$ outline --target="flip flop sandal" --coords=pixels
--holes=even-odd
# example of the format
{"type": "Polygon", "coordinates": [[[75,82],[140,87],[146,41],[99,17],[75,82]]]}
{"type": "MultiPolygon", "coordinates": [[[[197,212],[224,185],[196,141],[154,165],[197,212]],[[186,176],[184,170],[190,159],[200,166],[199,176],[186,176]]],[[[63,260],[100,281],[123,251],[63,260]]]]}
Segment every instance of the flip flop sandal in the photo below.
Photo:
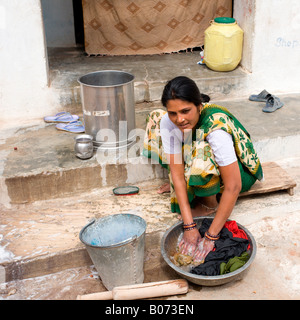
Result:
{"type": "Polygon", "coordinates": [[[85,132],[85,130],[84,126],[81,121],[72,121],[67,124],[60,123],[56,125],[56,129],[73,133],[81,133],[85,132]]]}
{"type": "Polygon", "coordinates": [[[44,117],[44,121],[48,123],[54,123],[52,122],[61,123],[68,123],[72,121],[78,120],[79,118],[79,116],[77,115],[72,115],[68,112],[62,112],[58,113],[54,116],[48,116],[44,117]]]}
{"type": "Polygon", "coordinates": [[[262,111],[270,113],[275,111],[280,108],[284,105],[280,100],[278,97],[272,96],[270,97],[269,97],[266,103],[265,107],[263,107],[262,111]]]}
{"type": "Polygon", "coordinates": [[[266,102],[267,100],[271,95],[270,93],[265,90],[262,91],[262,92],[257,95],[250,95],[249,100],[252,101],[262,102],[266,102]]]}

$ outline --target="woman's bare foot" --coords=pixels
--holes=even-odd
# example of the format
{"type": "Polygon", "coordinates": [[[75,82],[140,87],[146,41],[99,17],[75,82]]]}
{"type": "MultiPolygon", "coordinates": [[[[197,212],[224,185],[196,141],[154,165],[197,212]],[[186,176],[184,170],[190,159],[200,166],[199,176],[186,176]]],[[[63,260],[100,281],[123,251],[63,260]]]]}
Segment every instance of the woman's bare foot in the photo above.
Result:
{"type": "MultiPolygon", "coordinates": [[[[208,207],[200,203],[197,203],[195,207],[191,209],[192,214],[193,218],[198,217],[208,216],[213,214],[216,213],[218,206],[218,205],[215,207],[208,207]]],[[[178,218],[180,220],[182,220],[182,217],[179,213],[178,218]]]]}
{"type": "Polygon", "coordinates": [[[192,216],[195,217],[208,216],[213,214],[216,213],[218,206],[217,204],[215,207],[210,207],[206,206],[201,203],[198,203],[195,207],[191,209],[192,213],[192,216]]]}
{"type": "Polygon", "coordinates": [[[170,183],[166,183],[160,187],[157,192],[158,194],[169,193],[170,191],[170,183]]]}

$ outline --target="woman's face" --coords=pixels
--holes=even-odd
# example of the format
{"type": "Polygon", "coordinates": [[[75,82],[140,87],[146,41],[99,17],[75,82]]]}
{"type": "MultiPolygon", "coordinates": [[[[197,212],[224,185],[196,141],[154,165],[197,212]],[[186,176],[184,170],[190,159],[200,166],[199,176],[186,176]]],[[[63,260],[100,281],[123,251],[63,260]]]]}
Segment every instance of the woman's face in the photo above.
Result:
{"type": "Polygon", "coordinates": [[[182,132],[185,130],[189,129],[193,129],[196,125],[199,119],[200,114],[199,112],[200,106],[196,106],[192,103],[178,99],[173,99],[175,100],[169,100],[166,105],[169,118],[182,132]]]}

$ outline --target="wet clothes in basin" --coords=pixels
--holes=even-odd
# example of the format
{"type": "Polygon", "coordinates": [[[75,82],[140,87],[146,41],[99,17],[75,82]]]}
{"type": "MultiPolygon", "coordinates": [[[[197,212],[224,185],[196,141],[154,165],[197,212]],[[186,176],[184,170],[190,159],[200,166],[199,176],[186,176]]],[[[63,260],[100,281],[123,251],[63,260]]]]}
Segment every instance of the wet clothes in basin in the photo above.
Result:
{"type": "MultiPolygon", "coordinates": [[[[215,243],[215,247],[213,251],[209,252],[205,259],[204,263],[191,269],[191,273],[199,275],[213,276],[220,275],[220,267],[221,263],[227,264],[229,260],[236,257],[240,257],[244,252],[246,252],[249,246],[249,241],[246,234],[243,230],[239,229],[235,221],[227,221],[222,229],[220,233],[220,238],[215,243]]],[[[208,219],[204,219],[199,229],[201,236],[204,237],[204,233],[208,230],[211,224],[212,220],[208,219]]]]}

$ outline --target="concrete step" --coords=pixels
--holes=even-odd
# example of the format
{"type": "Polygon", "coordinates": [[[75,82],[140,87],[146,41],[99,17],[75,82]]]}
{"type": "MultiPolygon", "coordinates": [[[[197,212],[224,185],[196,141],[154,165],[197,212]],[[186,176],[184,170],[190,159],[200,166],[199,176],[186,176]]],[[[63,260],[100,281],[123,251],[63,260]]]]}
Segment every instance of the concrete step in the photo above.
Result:
{"type": "MultiPolygon", "coordinates": [[[[4,204],[23,203],[34,201],[58,198],[80,193],[108,186],[117,186],[129,184],[136,184],[154,179],[167,179],[167,171],[152,161],[141,156],[126,158],[119,162],[103,164],[99,163],[100,152],[96,151],[94,157],[88,160],[81,160],[76,158],[74,150],[74,134],[56,130],[54,124],[46,124],[40,120],[38,124],[11,129],[4,134],[3,142],[0,146],[1,158],[1,190],[0,203],[4,204]]],[[[273,113],[268,114],[261,111],[262,105],[245,99],[216,102],[226,107],[244,124],[251,135],[257,151],[262,162],[274,161],[300,155],[299,103],[299,94],[280,97],[285,104],[283,108],[273,113]]],[[[136,104],[136,127],[145,130],[145,118],[150,111],[161,106],[157,103],[136,104]]]]}
{"type": "Polygon", "coordinates": [[[50,86],[60,105],[63,110],[69,110],[77,113],[82,111],[80,92],[80,87],[77,79],[81,76],[91,72],[103,70],[119,70],[131,73],[135,76],[134,87],[135,99],[136,103],[157,101],[161,99],[161,95],[163,88],[167,81],[176,76],[181,75],[185,75],[195,80],[202,92],[208,94],[214,99],[218,99],[231,98],[239,96],[245,91],[249,75],[240,68],[228,73],[211,71],[205,66],[196,64],[200,59],[199,51],[172,54],[141,56],[86,56],[80,48],[49,48],[48,52],[50,72],[50,86]]]}
{"type": "MultiPolygon", "coordinates": [[[[161,181],[157,181],[139,183],[141,193],[131,197],[115,197],[108,187],[100,190],[62,199],[40,201],[24,205],[13,205],[9,208],[3,208],[0,212],[1,223],[0,228],[0,284],[7,281],[7,294],[17,287],[16,295],[12,294],[8,299],[23,299],[60,296],[67,292],[72,295],[67,299],[75,299],[77,294],[84,294],[105,290],[94,269],[84,246],[79,239],[79,232],[91,219],[123,212],[137,214],[147,221],[144,262],[145,282],[174,279],[179,277],[164,262],[160,253],[160,241],[166,229],[178,221],[177,216],[169,212],[169,195],[157,195],[156,191],[161,181]],[[79,288],[75,285],[78,279],[73,273],[73,268],[86,268],[79,288]],[[55,279],[60,279],[60,284],[56,283],[55,279]],[[74,289],[69,292],[67,286],[74,289]],[[38,282],[43,284],[43,288],[39,286],[38,282]],[[26,282],[19,281],[26,278],[26,282]],[[68,279],[73,279],[71,284],[68,279]]],[[[260,196],[255,196],[239,199],[230,218],[239,222],[253,234],[257,244],[257,255],[249,272],[242,281],[220,287],[216,290],[203,287],[199,296],[199,286],[191,284],[189,294],[185,298],[197,299],[204,298],[211,299],[216,298],[226,299],[226,297],[252,299],[258,298],[269,299],[283,297],[290,299],[299,299],[300,290],[296,280],[299,274],[296,251],[300,241],[297,231],[299,223],[300,201],[300,169],[298,159],[287,159],[278,163],[298,182],[294,196],[290,196],[285,192],[278,192],[260,196]],[[274,237],[274,233],[290,235],[287,237],[274,237]]],[[[3,286],[0,286],[0,298],[2,293],[3,286]]]]}
{"type": "Polygon", "coordinates": [[[80,160],[75,156],[74,147],[76,135],[56,130],[54,125],[46,125],[42,124],[41,127],[29,128],[20,131],[16,134],[6,140],[6,144],[2,146],[2,152],[3,156],[2,161],[3,168],[2,181],[2,204],[8,204],[25,203],[35,201],[63,197],[88,191],[108,186],[117,186],[137,183],[148,180],[167,177],[164,169],[143,157],[137,157],[128,159],[121,162],[114,162],[103,165],[98,161],[100,154],[96,150],[92,159],[84,160],[80,160]]]}
{"type": "MultiPolygon", "coordinates": [[[[157,196],[156,190],[168,175],[160,166],[140,157],[133,157],[122,163],[102,165],[97,161],[97,152],[93,158],[83,161],[74,156],[74,139],[76,135],[56,130],[54,124],[46,124],[40,120],[19,127],[1,128],[0,149],[0,221],[0,283],[11,280],[34,277],[55,272],[73,267],[90,265],[91,261],[78,238],[79,230],[92,218],[122,212],[135,213],[145,218],[148,225],[147,229],[145,261],[155,261],[157,269],[153,269],[155,274],[164,268],[157,250],[162,233],[177,220],[177,216],[169,212],[169,195],[157,196]],[[136,184],[141,188],[138,196],[128,198],[116,197],[112,194],[112,188],[123,184],[136,184]],[[157,247],[154,251],[151,243],[157,247]]],[[[71,49],[67,55],[65,49],[60,56],[56,53],[50,60],[51,76],[51,87],[57,94],[63,108],[81,115],[81,105],[77,80],[80,75],[97,70],[105,69],[124,70],[132,73],[136,76],[135,89],[135,97],[137,102],[135,109],[137,128],[145,129],[145,119],[149,111],[161,106],[158,101],[165,81],[182,72],[195,80],[204,93],[210,94],[214,102],[221,104],[234,113],[250,132],[261,161],[282,161],[287,158],[300,156],[299,94],[279,96],[286,105],[275,113],[267,114],[262,112],[263,103],[250,102],[247,98],[232,99],[242,90],[248,75],[238,68],[232,73],[215,73],[197,65],[198,53],[191,53],[174,55],[152,56],[145,60],[138,57],[126,57],[125,61],[118,57],[87,57],[71,49]]],[[[285,191],[277,195],[256,197],[238,201],[233,217],[254,232],[262,217],[269,221],[270,211],[275,212],[276,219],[280,220],[288,218],[280,216],[284,211],[296,218],[296,213],[300,210],[299,193],[299,170],[291,166],[289,172],[298,184],[294,197],[289,197],[285,191]]],[[[256,233],[262,239],[262,243],[272,248],[263,234],[256,233]]],[[[153,263],[146,266],[152,270],[153,263]]],[[[150,281],[156,281],[149,276],[150,281]]]]}
{"type": "MultiPolygon", "coordinates": [[[[118,197],[112,194],[112,188],[108,187],[89,192],[83,192],[79,195],[49,200],[37,201],[33,203],[18,205],[11,205],[10,208],[1,207],[0,214],[1,223],[0,228],[0,283],[20,279],[27,279],[57,272],[70,268],[93,265],[83,243],[79,239],[79,231],[92,219],[118,213],[130,213],[140,215],[147,222],[145,248],[151,257],[153,242],[158,249],[162,232],[178,221],[176,215],[168,212],[169,199],[167,194],[158,198],[156,192],[160,184],[160,179],[149,182],[143,182],[139,184],[140,190],[139,194],[128,197],[118,197]]],[[[148,253],[145,257],[146,261],[148,253]]]]}

